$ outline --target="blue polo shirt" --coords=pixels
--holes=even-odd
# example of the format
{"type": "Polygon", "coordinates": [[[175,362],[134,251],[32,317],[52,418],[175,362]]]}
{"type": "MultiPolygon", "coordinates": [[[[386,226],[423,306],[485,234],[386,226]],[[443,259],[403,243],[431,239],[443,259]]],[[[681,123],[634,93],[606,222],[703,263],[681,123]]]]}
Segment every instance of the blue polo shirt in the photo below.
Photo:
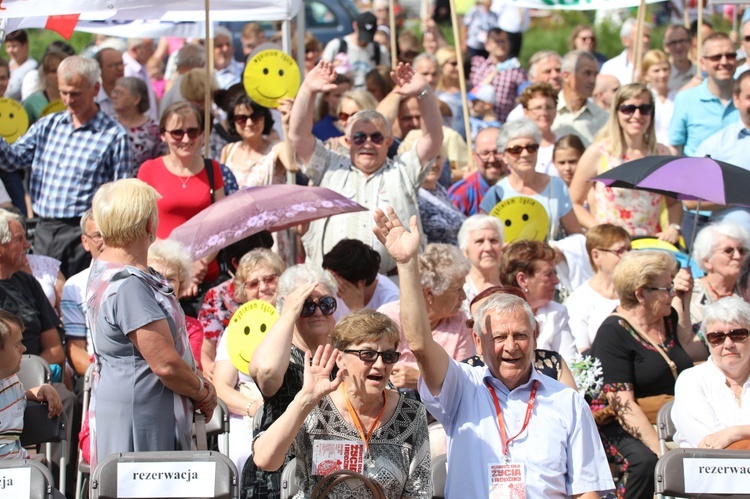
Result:
{"type": "Polygon", "coordinates": [[[683,146],[684,156],[694,156],[699,145],[712,134],[739,120],[739,113],[731,99],[726,106],[721,103],[720,99],[712,95],[707,88],[707,79],[701,85],[678,93],[675,98],[674,109],[669,130],[669,143],[674,146],[683,146]]]}
{"type": "Polygon", "coordinates": [[[721,129],[704,140],[696,150],[695,157],[701,157],[710,155],[712,159],[722,161],[750,170],[750,131],[741,120],[737,121],[721,129]]]}

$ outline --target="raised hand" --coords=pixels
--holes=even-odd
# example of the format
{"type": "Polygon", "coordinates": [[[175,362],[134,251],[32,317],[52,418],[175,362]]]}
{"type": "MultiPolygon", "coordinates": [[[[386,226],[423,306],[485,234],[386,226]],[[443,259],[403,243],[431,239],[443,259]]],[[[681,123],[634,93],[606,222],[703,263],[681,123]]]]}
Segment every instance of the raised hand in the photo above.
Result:
{"type": "Polygon", "coordinates": [[[277,109],[281,115],[282,119],[282,125],[286,127],[288,126],[292,107],[294,102],[294,98],[287,98],[279,99],[277,109]]]}
{"type": "Polygon", "coordinates": [[[685,295],[689,296],[692,294],[693,282],[693,278],[691,272],[686,268],[682,268],[675,276],[673,280],[675,293],[676,296],[681,298],[685,295]]]}
{"type": "Polygon", "coordinates": [[[334,84],[337,74],[331,64],[322,60],[305,76],[303,83],[311,92],[327,92],[336,89],[337,85],[334,84]]]}
{"type": "Polygon", "coordinates": [[[292,314],[293,317],[298,317],[302,309],[303,304],[310,294],[315,289],[316,285],[315,283],[307,283],[298,287],[293,291],[284,297],[284,301],[281,313],[283,314],[287,313],[292,314]]]}
{"type": "Polygon", "coordinates": [[[404,227],[391,206],[387,207],[388,214],[384,213],[381,209],[377,209],[374,215],[374,220],[376,225],[373,230],[379,241],[385,246],[389,253],[397,263],[407,263],[413,258],[417,257],[420,246],[420,236],[417,224],[416,216],[412,216],[409,222],[409,231],[404,227]]]}
{"type": "Polygon", "coordinates": [[[425,78],[420,74],[415,72],[409,63],[399,63],[395,71],[391,71],[391,77],[398,87],[395,91],[399,94],[408,97],[417,97],[424,91],[428,84],[425,78]]]}
{"type": "Polygon", "coordinates": [[[327,345],[318,347],[314,355],[309,352],[305,352],[304,373],[304,379],[301,391],[310,401],[318,402],[326,395],[336,390],[343,380],[344,370],[339,370],[336,377],[332,380],[329,378],[335,364],[339,351],[328,344],[327,345]]]}

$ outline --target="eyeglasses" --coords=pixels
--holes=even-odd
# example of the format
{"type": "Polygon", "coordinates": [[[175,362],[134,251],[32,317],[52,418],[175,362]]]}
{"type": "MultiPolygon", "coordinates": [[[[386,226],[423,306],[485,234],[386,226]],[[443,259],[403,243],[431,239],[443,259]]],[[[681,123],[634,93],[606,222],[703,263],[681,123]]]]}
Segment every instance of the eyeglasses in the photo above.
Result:
{"type": "Polygon", "coordinates": [[[181,129],[169,130],[165,130],[174,140],[181,141],[187,133],[188,138],[192,140],[197,138],[201,134],[203,130],[197,127],[193,127],[186,130],[181,129]]]}
{"type": "Polygon", "coordinates": [[[474,153],[485,163],[490,161],[494,159],[498,160],[502,158],[503,153],[499,151],[495,150],[496,151],[476,152],[474,153]]]}
{"type": "Polygon", "coordinates": [[[629,116],[634,114],[637,109],[640,113],[643,116],[651,115],[654,108],[653,104],[642,104],[637,106],[632,104],[625,105],[619,105],[618,110],[623,114],[629,116]]]}
{"type": "Polygon", "coordinates": [[[97,232],[94,233],[90,235],[85,233],[82,234],[86,237],[92,240],[92,241],[99,242],[103,240],[101,233],[97,232]]]}
{"type": "Polygon", "coordinates": [[[518,145],[506,148],[504,151],[514,156],[518,156],[525,150],[531,154],[537,153],[540,147],[539,144],[529,144],[525,146],[518,145]]]}
{"type": "Polygon", "coordinates": [[[529,108],[528,107],[528,111],[533,112],[551,111],[556,109],[555,107],[551,106],[537,106],[539,107],[529,108]]]}
{"type": "Polygon", "coordinates": [[[746,42],[750,42],[750,35],[746,35],[748,36],[744,36],[743,39],[746,42]]]}
{"type": "Polygon", "coordinates": [[[380,132],[375,132],[369,135],[364,132],[355,132],[352,136],[352,141],[355,145],[360,146],[364,144],[367,140],[369,138],[374,144],[379,145],[383,143],[386,137],[380,132]]]}
{"type": "Polygon", "coordinates": [[[236,114],[234,117],[234,123],[240,127],[244,127],[249,119],[254,123],[259,121],[263,116],[263,114],[259,112],[254,112],[250,115],[242,114],[236,114]]]}
{"type": "Polygon", "coordinates": [[[369,363],[373,363],[377,361],[378,356],[380,356],[385,364],[394,364],[399,360],[401,353],[397,351],[393,350],[382,351],[382,352],[371,350],[350,350],[348,349],[343,352],[353,354],[357,354],[360,360],[369,363]]]}
{"type": "Polygon", "coordinates": [[[673,40],[665,43],[665,45],[669,47],[673,47],[677,45],[689,43],[690,40],[687,38],[681,38],[683,39],[673,40]]]}
{"type": "Polygon", "coordinates": [[[746,340],[750,334],[750,331],[746,328],[740,328],[734,329],[726,333],[722,332],[710,332],[706,333],[706,339],[711,345],[716,346],[723,344],[726,338],[729,337],[734,342],[742,342],[746,340]]]}
{"type": "Polygon", "coordinates": [[[726,247],[719,250],[718,251],[731,258],[734,255],[735,251],[742,257],[749,251],[744,247],[733,247],[729,246],[731,247],[726,247]]]}
{"type": "Polygon", "coordinates": [[[670,295],[674,293],[674,283],[672,283],[667,287],[645,287],[645,289],[653,291],[667,291],[670,295]]]}
{"type": "Polygon", "coordinates": [[[261,279],[252,279],[254,280],[244,282],[245,289],[254,289],[258,288],[261,282],[267,286],[273,285],[278,281],[279,275],[277,274],[268,275],[260,278],[261,279]]]}
{"type": "Polygon", "coordinates": [[[316,308],[320,308],[321,312],[325,315],[330,315],[334,313],[337,308],[337,303],[335,298],[331,297],[323,297],[317,302],[311,299],[306,299],[302,307],[300,314],[301,317],[309,317],[315,314],[316,308]]]}
{"type": "Polygon", "coordinates": [[[619,257],[621,257],[632,250],[632,247],[622,247],[624,248],[616,249],[616,250],[604,248],[596,248],[597,250],[613,254],[619,257]]]}
{"type": "Polygon", "coordinates": [[[737,54],[734,52],[727,52],[729,53],[717,54],[709,56],[704,54],[703,58],[708,60],[712,62],[720,62],[724,56],[729,61],[733,61],[737,59],[737,54]]]}
{"type": "Polygon", "coordinates": [[[341,122],[346,123],[348,120],[352,115],[352,114],[341,112],[339,114],[338,112],[338,117],[341,122]]]}

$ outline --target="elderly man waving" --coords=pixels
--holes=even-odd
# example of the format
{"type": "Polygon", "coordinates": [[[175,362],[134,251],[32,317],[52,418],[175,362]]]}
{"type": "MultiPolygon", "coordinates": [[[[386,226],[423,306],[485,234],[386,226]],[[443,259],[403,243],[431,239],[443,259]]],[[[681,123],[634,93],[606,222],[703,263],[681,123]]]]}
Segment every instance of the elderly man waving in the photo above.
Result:
{"type": "Polygon", "coordinates": [[[427,409],[446,429],[448,473],[445,491],[445,498],[471,497],[596,498],[615,488],[594,420],[584,399],[574,390],[536,371],[533,366],[536,322],[532,310],[525,301],[513,295],[499,294],[490,297],[475,311],[473,336],[477,352],[482,357],[486,367],[475,367],[454,361],[432,337],[417,266],[419,239],[415,218],[410,220],[410,232],[405,229],[393,211],[389,209],[387,215],[379,210],[375,213],[376,233],[398,264],[402,327],[408,343],[419,364],[419,393],[427,409]]]}
{"type": "Polygon", "coordinates": [[[303,238],[308,260],[317,265],[322,263],[323,255],[330,251],[343,238],[357,239],[373,247],[381,256],[380,273],[395,274],[396,263],[372,234],[372,217],[376,209],[390,205],[400,217],[407,220],[413,215],[418,215],[417,193],[424,177],[442,146],[442,121],[437,103],[424,76],[414,72],[409,64],[400,64],[391,75],[403,96],[417,98],[421,118],[422,136],[411,150],[392,160],[387,158],[388,148],[392,141],[390,125],[382,115],[374,111],[361,111],[348,120],[345,132],[345,141],[351,150],[348,157],[325,148],[311,133],[313,122],[313,104],[317,93],[333,90],[336,74],[331,64],[321,61],[306,77],[295,100],[291,113],[289,134],[302,169],[315,185],[329,188],[363,205],[369,211],[341,215],[313,222],[303,238]]]}

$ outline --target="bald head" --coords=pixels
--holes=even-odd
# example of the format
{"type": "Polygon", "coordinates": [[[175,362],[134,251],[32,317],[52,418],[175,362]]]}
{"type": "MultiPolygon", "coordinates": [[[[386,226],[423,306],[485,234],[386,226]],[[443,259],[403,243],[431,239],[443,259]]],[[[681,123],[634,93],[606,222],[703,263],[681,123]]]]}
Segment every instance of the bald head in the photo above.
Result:
{"type": "Polygon", "coordinates": [[[605,110],[609,110],[615,93],[619,89],[620,84],[617,78],[613,75],[603,74],[597,74],[595,89],[594,87],[593,99],[598,106],[605,110]]]}

